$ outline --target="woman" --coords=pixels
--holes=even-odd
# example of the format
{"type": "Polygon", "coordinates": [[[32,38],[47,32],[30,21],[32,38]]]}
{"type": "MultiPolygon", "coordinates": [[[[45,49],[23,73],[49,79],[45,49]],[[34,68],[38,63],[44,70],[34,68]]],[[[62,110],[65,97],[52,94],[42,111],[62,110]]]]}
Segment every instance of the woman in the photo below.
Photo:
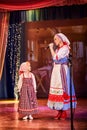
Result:
{"type": "Polygon", "coordinates": [[[31,73],[31,67],[30,62],[26,61],[28,62],[23,62],[20,67],[19,72],[19,76],[18,87],[20,94],[19,101],[18,110],[19,114],[22,114],[24,120],[27,119],[33,120],[31,119],[33,119],[32,115],[38,112],[37,98],[36,95],[36,84],[35,77],[33,73],[31,73]]]}
{"type": "MultiPolygon", "coordinates": [[[[51,43],[49,45],[50,50],[53,60],[54,63],[51,77],[50,88],[49,93],[48,102],[47,104],[49,108],[57,110],[58,112],[57,117],[56,115],[55,119],[66,119],[67,117],[66,109],[67,111],[70,107],[70,72],[68,64],[69,64],[69,57],[70,49],[69,44],[70,46],[70,41],[68,39],[64,34],[60,33],[59,33],[54,36],[54,43],[51,43]],[[54,52],[53,45],[55,44],[57,47],[57,48],[54,52]]],[[[72,107],[75,108],[76,108],[76,98],[74,88],[73,82],[72,84],[72,107]]]]}

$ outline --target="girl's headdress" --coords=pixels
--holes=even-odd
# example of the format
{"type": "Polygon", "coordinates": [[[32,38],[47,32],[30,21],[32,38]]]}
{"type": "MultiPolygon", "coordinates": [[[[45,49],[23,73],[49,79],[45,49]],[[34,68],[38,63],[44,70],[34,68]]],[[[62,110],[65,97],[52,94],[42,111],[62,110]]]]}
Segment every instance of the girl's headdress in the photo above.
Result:
{"type": "Polygon", "coordinates": [[[19,71],[19,75],[20,75],[26,71],[27,71],[30,63],[28,62],[23,62],[20,66],[19,71]]]}

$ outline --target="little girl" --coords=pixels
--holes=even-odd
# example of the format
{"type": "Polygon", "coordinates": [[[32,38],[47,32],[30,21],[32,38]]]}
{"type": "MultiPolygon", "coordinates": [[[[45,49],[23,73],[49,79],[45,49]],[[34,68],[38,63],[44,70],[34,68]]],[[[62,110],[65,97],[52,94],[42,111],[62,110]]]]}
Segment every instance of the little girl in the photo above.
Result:
{"type": "Polygon", "coordinates": [[[31,120],[33,119],[32,114],[34,114],[38,112],[37,104],[36,91],[36,83],[35,79],[34,74],[29,71],[31,71],[31,67],[30,62],[23,62],[20,67],[19,71],[19,75],[18,88],[20,96],[19,99],[18,110],[19,114],[22,114],[23,116],[24,121],[25,119],[29,119],[31,120]]]}

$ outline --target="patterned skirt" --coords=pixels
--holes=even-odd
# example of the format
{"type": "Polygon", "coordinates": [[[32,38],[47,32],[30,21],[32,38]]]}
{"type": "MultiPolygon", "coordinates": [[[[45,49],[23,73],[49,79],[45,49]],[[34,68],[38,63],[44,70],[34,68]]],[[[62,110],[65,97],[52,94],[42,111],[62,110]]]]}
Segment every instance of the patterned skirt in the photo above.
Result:
{"type": "Polygon", "coordinates": [[[20,92],[20,96],[19,100],[18,111],[20,114],[28,115],[37,113],[38,111],[38,107],[36,94],[34,90],[34,87],[32,83],[32,79],[26,78],[23,79],[23,84],[20,92]]]}

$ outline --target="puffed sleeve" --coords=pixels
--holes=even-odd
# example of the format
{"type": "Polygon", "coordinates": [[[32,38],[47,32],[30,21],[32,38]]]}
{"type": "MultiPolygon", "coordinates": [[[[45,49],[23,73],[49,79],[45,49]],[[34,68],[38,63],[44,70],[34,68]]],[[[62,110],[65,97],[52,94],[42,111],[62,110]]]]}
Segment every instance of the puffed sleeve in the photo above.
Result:
{"type": "Polygon", "coordinates": [[[20,92],[22,86],[23,80],[23,75],[22,73],[19,77],[18,84],[18,91],[20,92]]]}
{"type": "Polygon", "coordinates": [[[60,60],[60,59],[65,57],[69,55],[69,49],[66,45],[64,46],[58,50],[56,50],[55,56],[52,58],[55,60],[60,60]]]}
{"type": "Polygon", "coordinates": [[[36,80],[34,74],[32,73],[33,84],[35,92],[37,92],[36,87],[36,80]]]}

